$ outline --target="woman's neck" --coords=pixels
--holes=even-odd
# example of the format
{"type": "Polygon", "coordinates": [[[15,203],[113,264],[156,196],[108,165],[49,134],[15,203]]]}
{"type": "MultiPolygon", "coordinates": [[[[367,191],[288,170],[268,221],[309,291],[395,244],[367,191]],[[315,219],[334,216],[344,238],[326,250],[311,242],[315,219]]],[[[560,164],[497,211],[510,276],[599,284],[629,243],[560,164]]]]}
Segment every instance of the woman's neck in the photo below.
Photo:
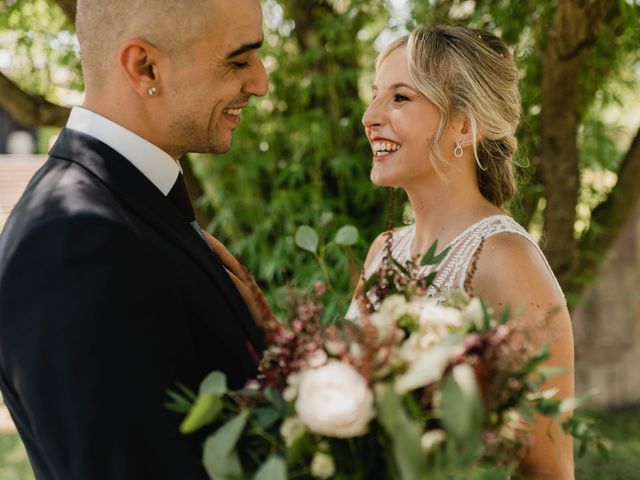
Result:
{"type": "Polygon", "coordinates": [[[438,252],[445,247],[469,226],[485,217],[498,214],[503,214],[504,212],[484,198],[480,192],[476,182],[465,175],[451,177],[448,181],[437,176],[433,178],[429,185],[422,184],[405,187],[414,212],[416,232],[411,249],[411,256],[424,254],[434,241],[438,241],[438,252]]]}

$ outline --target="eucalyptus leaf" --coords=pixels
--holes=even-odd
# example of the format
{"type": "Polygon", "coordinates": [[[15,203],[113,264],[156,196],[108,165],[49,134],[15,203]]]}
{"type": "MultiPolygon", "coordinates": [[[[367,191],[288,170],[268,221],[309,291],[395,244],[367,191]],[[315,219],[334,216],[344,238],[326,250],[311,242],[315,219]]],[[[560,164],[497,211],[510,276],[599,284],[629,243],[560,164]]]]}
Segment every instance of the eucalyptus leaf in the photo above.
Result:
{"type": "Polygon", "coordinates": [[[218,395],[211,393],[207,393],[198,397],[190,409],[187,416],[180,425],[180,432],[184,434],[191,433],[214,421],[223,409],[223,403],[218,395]]]}
{"type": "Polygon", "coordinates": [[[281,416],[285,416],[288,409],[288,405],[278,390],[270,386],[265,389],[264,393],[265,397],[275,409],[281,416]]]}
{"type": "Polygon", "coordinates": [[[201,395],[208,393],[212,393],[220,397],[227,393],[227,388],[226,375],[222,372],[218,371],[214,371],[209,374],[200,384],[199,393],[201,395]]]}
{"type": "Polygon", "coordinates": [[[268,429],[282,416],[272,407],[266,406],[268,407],[257,407],[252,410],[252,415],[259,426],[264,429],[268,429]]]}
{"type": "Polygon", "coordinates": [[[268,458],[260,467],[253,477],[253,480],[286,480],[288,479],[286,462],[281,458],[275,455],[268,458]]]}
{"type": "Polygon", "coordinates": [[[222,426],[214,433],[208,437],[204,444],[203,461],[206,471],[212,480],[226,480],[232,475],[238,476],[242,475],[242,468],[237,455],[235,451],[235,447],[246,425],[248,414],[246,411],[242,411],[222,426]]]}
{"type": "Polygon", "coordinates": [[[359,236],[358,229],[351,225],[345,225],[339,229],[335,236],[335,242],[340,245],[349,246],[356,244],[358,240],[359,236]]]}
{"type": "Polygon", "coordinates": [[[319,238],[317,233],[312,227],[305,225],[298,227],[295,236],[295,242],[298,247],[302,249],[310,252],[316,255],[318,248],[319,242],[319,238]]]}
{"type": "Polygon", "coordinates": [[[442,399],[441,415],[445,431],[461,442],[467,441],[479,438],[484,419],[484,410],[473,368],[466,364],[460,364],[453,368],[451,375],[447,377],[441,389],[442,399]]]}
{"type": "Polygon", "coordinates": [[[386,433],[390,437],[392,444],[393,459],[400,474],[400,480],[427,480],[427,464],[426,457],[420,448],[421,429],[418,423],[412,420],[408,415],[400,397],[389,385],[379,385],[376,391],[376,395],[378,403],[378,419],[386,433]]]}

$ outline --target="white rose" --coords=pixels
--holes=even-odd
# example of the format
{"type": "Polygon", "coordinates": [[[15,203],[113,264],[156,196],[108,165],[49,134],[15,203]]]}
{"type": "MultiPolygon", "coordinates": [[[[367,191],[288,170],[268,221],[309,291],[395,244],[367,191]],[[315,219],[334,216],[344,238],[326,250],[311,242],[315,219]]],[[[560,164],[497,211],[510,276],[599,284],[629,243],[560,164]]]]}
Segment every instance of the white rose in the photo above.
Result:
{"type": "Polygon", "coordinates": [[[346,363],[336,361],[332,361],[320,368],[305,370],[302,375],[295,408],[300,419],[310,431],[331,437],[346,438],[358,436],[366,434],[369,421],[374,417],[373,395],[364,378],[352,367],[346,363]]]}
{"type": "Polygon", "coordinates": [[[327,479],[335,474],[335,466],[333,458],[329,455],[325,453],[320,452],[316,452],[312,460],[311,467],[311,474],[316,478],[323,479],[327,479]]]}
{"type": "Polygon", "coordinates": [[[372,322],[377,329],[381,340],[386,340],[397,324],[398,320],[405,315],[409,315],[415,318],[419,317],[421,305],[421,301],[407,302],[404,296],[399,294],[393,294],[385,299],[377,312],[373,313],[370,317],[372,322]]]}
{"type": "Polygon", "coordinates": [[[451,345],[441,343],[425,351],[419,351],[414,357],[409,360],[409,365],[406,371],[395,379],[395,389],[398,393],[402,394],[430,384],[440,379],[448,364],[453,348],[451,345]]]}
{"type": "Polygon", "coordinates": [[[444,327],[447,329],[458,327],[462,325],[462,319],[461,312],[456,309],[435,304],[431,302],[424,302],[421,309],[420,318],[420,325],[423,332],[444,327]]]}
{"type": "Polygon", "coordinates": [[[286,446],[288,447],[292,445],[298,439],[304,434],[306,430],[304,425],[299,418],[295,417],[289,417],[284,420],[280,428],[280,433],[285,441],[286,446]]]}

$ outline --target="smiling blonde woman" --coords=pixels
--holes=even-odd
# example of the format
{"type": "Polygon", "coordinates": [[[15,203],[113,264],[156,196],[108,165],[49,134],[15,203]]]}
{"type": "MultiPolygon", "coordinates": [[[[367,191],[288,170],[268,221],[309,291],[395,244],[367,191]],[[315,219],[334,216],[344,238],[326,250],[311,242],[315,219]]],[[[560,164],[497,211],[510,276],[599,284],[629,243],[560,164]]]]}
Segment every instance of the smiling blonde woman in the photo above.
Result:
{"type": "MultiPolygon", "coordinates": [[[[482,297],[498,312],[508,305],[523,312],[518,321],[539,325],[539,320],[551,316],[544,328],[553,333],[549,365],[565,367],[568,373],[550,380],[544,388],[558,388],[558,398],[573,396],[573,340],[570,319],[562,291],[541,250],[527,232],[509,216],[505,206],[517,191],[512,159],[517,149],[516,130],[520,116],[520,97],[518,89],[518,70],[508,48],[499,38],[488,32],[456,26],[422,26],[385,48],[378,60],[372,100],[363,117],[363,123],[373,151],[371,181],[378,186],[400,187],[406,191],[414,212],[415,224],[392,230],[392,253],[401,262],[423,254],[434,241],[451,249],[437,268],[438,273],[428,294],[439,297],[446,289],[461,288],[471,295],[482,297]],[[472,259],[476,257],[476,270],[470,275],[472,259]]],[[[541,420],[531,427],[532,447],[520,468],[527,479],[573,479],[572,441],[554,424],[541,420]]],[[[364,278],[368,277],[380,266],[387,234],[382,234],[373,242],[364,264],[364,278]]],[[[346,317],[354,319],[359,316],[358,303],[354,300],[346,317]]],[[[362,282],[356,287],[356,295],[362,290],[362,282]]],[[[424,274],[429,274],[432,267],[426,266],[424,274]]]]}

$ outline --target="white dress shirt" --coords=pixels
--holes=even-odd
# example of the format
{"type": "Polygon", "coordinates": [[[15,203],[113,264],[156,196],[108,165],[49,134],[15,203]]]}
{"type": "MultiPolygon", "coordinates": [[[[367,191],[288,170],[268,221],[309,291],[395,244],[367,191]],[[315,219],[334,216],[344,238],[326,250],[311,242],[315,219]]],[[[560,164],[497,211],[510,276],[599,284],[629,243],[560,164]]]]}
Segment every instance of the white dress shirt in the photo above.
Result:
{"type": "Polygon", "coordinates": [[[119,153],[133,165],[166,196],[173,186],[178,176],[182,171],[179,163],[164,151],[153,144],[122,126],[100,115],[81,107],[73,107],[67,123],[66,127],[89,135],[104,143],[119,153]]]}

